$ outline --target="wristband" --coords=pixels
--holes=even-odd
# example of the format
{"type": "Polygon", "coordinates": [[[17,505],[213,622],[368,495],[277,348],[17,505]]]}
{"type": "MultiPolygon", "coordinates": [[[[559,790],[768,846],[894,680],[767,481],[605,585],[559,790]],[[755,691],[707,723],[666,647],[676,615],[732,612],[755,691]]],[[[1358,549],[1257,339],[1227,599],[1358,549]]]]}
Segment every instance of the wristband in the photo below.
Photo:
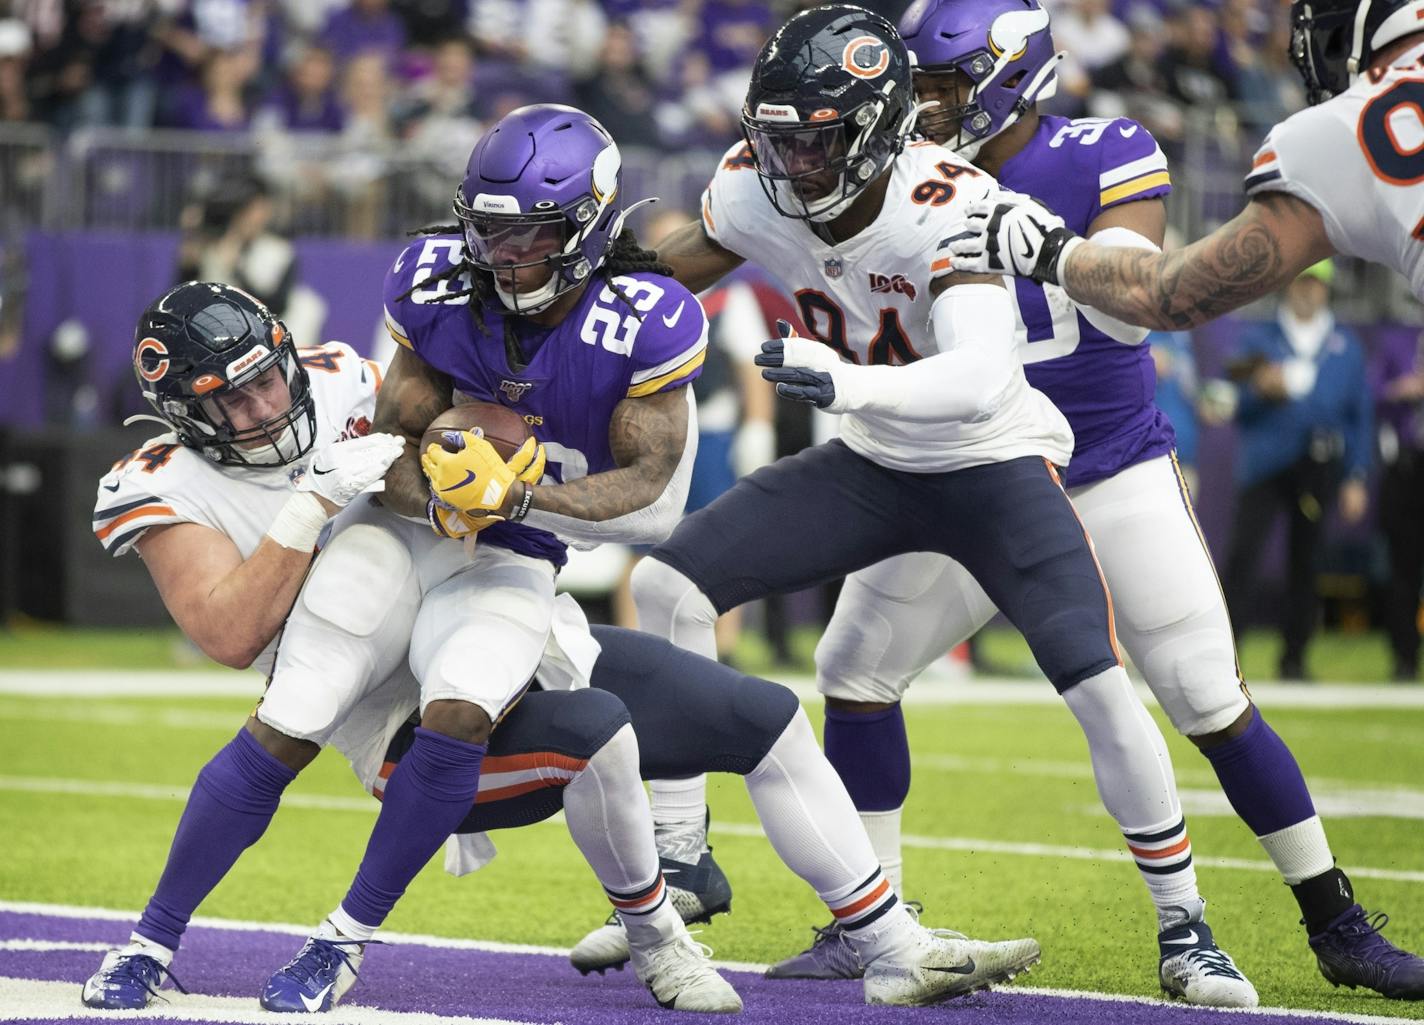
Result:
{"type": "Polygon", "coordinates": [[[533,498],[533,486],[522,482],[524,490],[520,501],[509,517],[509,522],[519,522],[523,520],[530,510],[533,498]]]}
{"type": "Polygon", "coordinates": [[[281,546],[299,551],[312,552],[321,532],[329,518],[325,508],[313,492],[299,492],[292,495],[278,512],[266,534],[281,546]]]}

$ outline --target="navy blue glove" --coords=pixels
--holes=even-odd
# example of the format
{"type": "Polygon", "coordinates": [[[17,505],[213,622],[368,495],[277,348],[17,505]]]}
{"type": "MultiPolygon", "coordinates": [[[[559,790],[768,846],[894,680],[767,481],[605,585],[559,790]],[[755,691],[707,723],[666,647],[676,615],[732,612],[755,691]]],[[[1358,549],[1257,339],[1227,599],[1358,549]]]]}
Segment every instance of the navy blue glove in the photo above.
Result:
{"type": "Polygon", "coordinates": [[[785,340],[793,335],[791,325],[783,320],[777,320],[777,327],[780,337],[762,343],[762,352],[754,357],[755,364],[761,368],[764,379],[776,383],[776,393],[783,398],[813,404],[820,408],[828,408],[834,402],[836,394],[833,378],[829,372],[802,367],[785,367],[785,340]]]}

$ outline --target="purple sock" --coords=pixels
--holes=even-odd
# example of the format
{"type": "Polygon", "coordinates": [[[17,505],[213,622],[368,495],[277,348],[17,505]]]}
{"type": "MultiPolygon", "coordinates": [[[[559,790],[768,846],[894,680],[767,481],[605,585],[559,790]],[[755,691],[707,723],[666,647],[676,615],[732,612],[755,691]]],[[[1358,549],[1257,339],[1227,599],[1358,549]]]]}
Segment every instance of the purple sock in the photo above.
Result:
{"type": "Polygon", "coordinates": [[[887,710],[870,713],[857,713],[829,707],[825,709],[824,748],[826,756],[840,776],[858,811],[869,812],[895,810],[903,805],[910,789],[910,756],[901,706],[897,703],[887,710]]]}
{"type": "Polygon", "coordinates": [[[477,791],[480,769],[487,746],[467,743],[417,726],[413,745],[389,777],[384,793],[382,807],[354,882],[343,902],[344,910],[361,924],[379,927],[411,882],[470,811],[477,791]]]}
{"type": "Polygon", "coordinates": [[[1203,752],[1212,764],[1224,792],[1235,811],[1256,836],[1264,836],[1315,816],[1312,799],[1298,764],[1286,745],[1264,720],[1259,709],[1254,709],[1252,721],[1242,734],[1226,743],[1203,752]]]}
{"type": "Polygon", "coordinates": [[[181,817],[162,876],[134,931],[170,949],[177,949],[189,920],[202,900],[215,888],[243,852],[260,838],[276,811],[283,791],[297,774],[270,753],[244,728],[201,769],[181,817]]]}

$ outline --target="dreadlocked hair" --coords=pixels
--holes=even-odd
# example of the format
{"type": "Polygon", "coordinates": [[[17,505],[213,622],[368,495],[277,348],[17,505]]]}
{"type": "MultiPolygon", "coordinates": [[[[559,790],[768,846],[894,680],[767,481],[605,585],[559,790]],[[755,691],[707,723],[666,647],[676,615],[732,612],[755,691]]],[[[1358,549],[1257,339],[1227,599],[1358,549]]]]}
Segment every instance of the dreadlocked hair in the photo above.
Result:
{"type": "MultiPolygon", "coordinates": [[[[446,295],[440,300],[445,303],[471,296],[470,312],[478,331],[485,332],[484,315],[487,310],[497,313],[504,321],[504,342],[507,350],[519,352],[511,312],[499,300],[494,288],[493,275],[476,267],[462,251],[461,261],[444,270],[433,274],[407,289],[397,297],[397,301],[407,299],[417,288],[428,287],[432,283],[468,275],[472,286],[446,295]]],[[[597,274],[607,286],[640,322],[643,318],[626,294],[613,281],[614,277],[635,272],[645,272],[670,277],[675,273],[670,265],[660,260],[656,251],[642,248],[632,229],[625,227],[613,241],[597,274]]],[[[447,225],[429,225],[408,233],[412,237],[451,234],[463,236],[463,228],[457,224],[447,225]]]]}

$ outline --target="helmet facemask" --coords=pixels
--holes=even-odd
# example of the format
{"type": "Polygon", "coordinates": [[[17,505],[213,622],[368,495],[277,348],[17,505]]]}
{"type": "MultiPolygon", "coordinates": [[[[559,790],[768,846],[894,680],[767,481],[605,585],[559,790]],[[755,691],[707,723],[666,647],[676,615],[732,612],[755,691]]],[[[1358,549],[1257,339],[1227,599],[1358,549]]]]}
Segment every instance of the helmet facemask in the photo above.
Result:
{"type": "Polygon", "coordinates": [[[299,459],[313,448],[316,438],[315,408],[308,375],[280,321],[273,329],[273,339],[282,339],[271,349],[261,343],[228,365],[229,381],[210,373],[199,373],[190,383],[191,396],[161,398],[146,390],[145,395],[161,418],[175,430],[181,443],[220,464],[255,467],[285,466],[299,459]]]}
{"type": "Polygon", "coordinates": [[[463,232],[469,263],[492,276],[494,288],[503,305],[513,314],[530,315],[546,309],[563,294],[585,282],[596,268],[583,253],[583,243],[607,214],[606,206],[588,195],[565,206],[523,213],[498,211],[491,200],[504,198],[476,196],[474,205],[466,203],[462,193],[456,193],[455,210],[463,232]]]}
{"type": "Polygon", "coordinates": [[[760,182],[774,208],[783,216],[823,223],[838,217],[890,164],[903,145],[913,119],[907,117],[901,125],[885,125],[890,106],[879,96],[860,104],[843,116],[829,108],[815,111],[803,122],[791,106],[760,103],[755,111],[745,110],[742,119],[743,132],[751,150],[760,182]]]}

